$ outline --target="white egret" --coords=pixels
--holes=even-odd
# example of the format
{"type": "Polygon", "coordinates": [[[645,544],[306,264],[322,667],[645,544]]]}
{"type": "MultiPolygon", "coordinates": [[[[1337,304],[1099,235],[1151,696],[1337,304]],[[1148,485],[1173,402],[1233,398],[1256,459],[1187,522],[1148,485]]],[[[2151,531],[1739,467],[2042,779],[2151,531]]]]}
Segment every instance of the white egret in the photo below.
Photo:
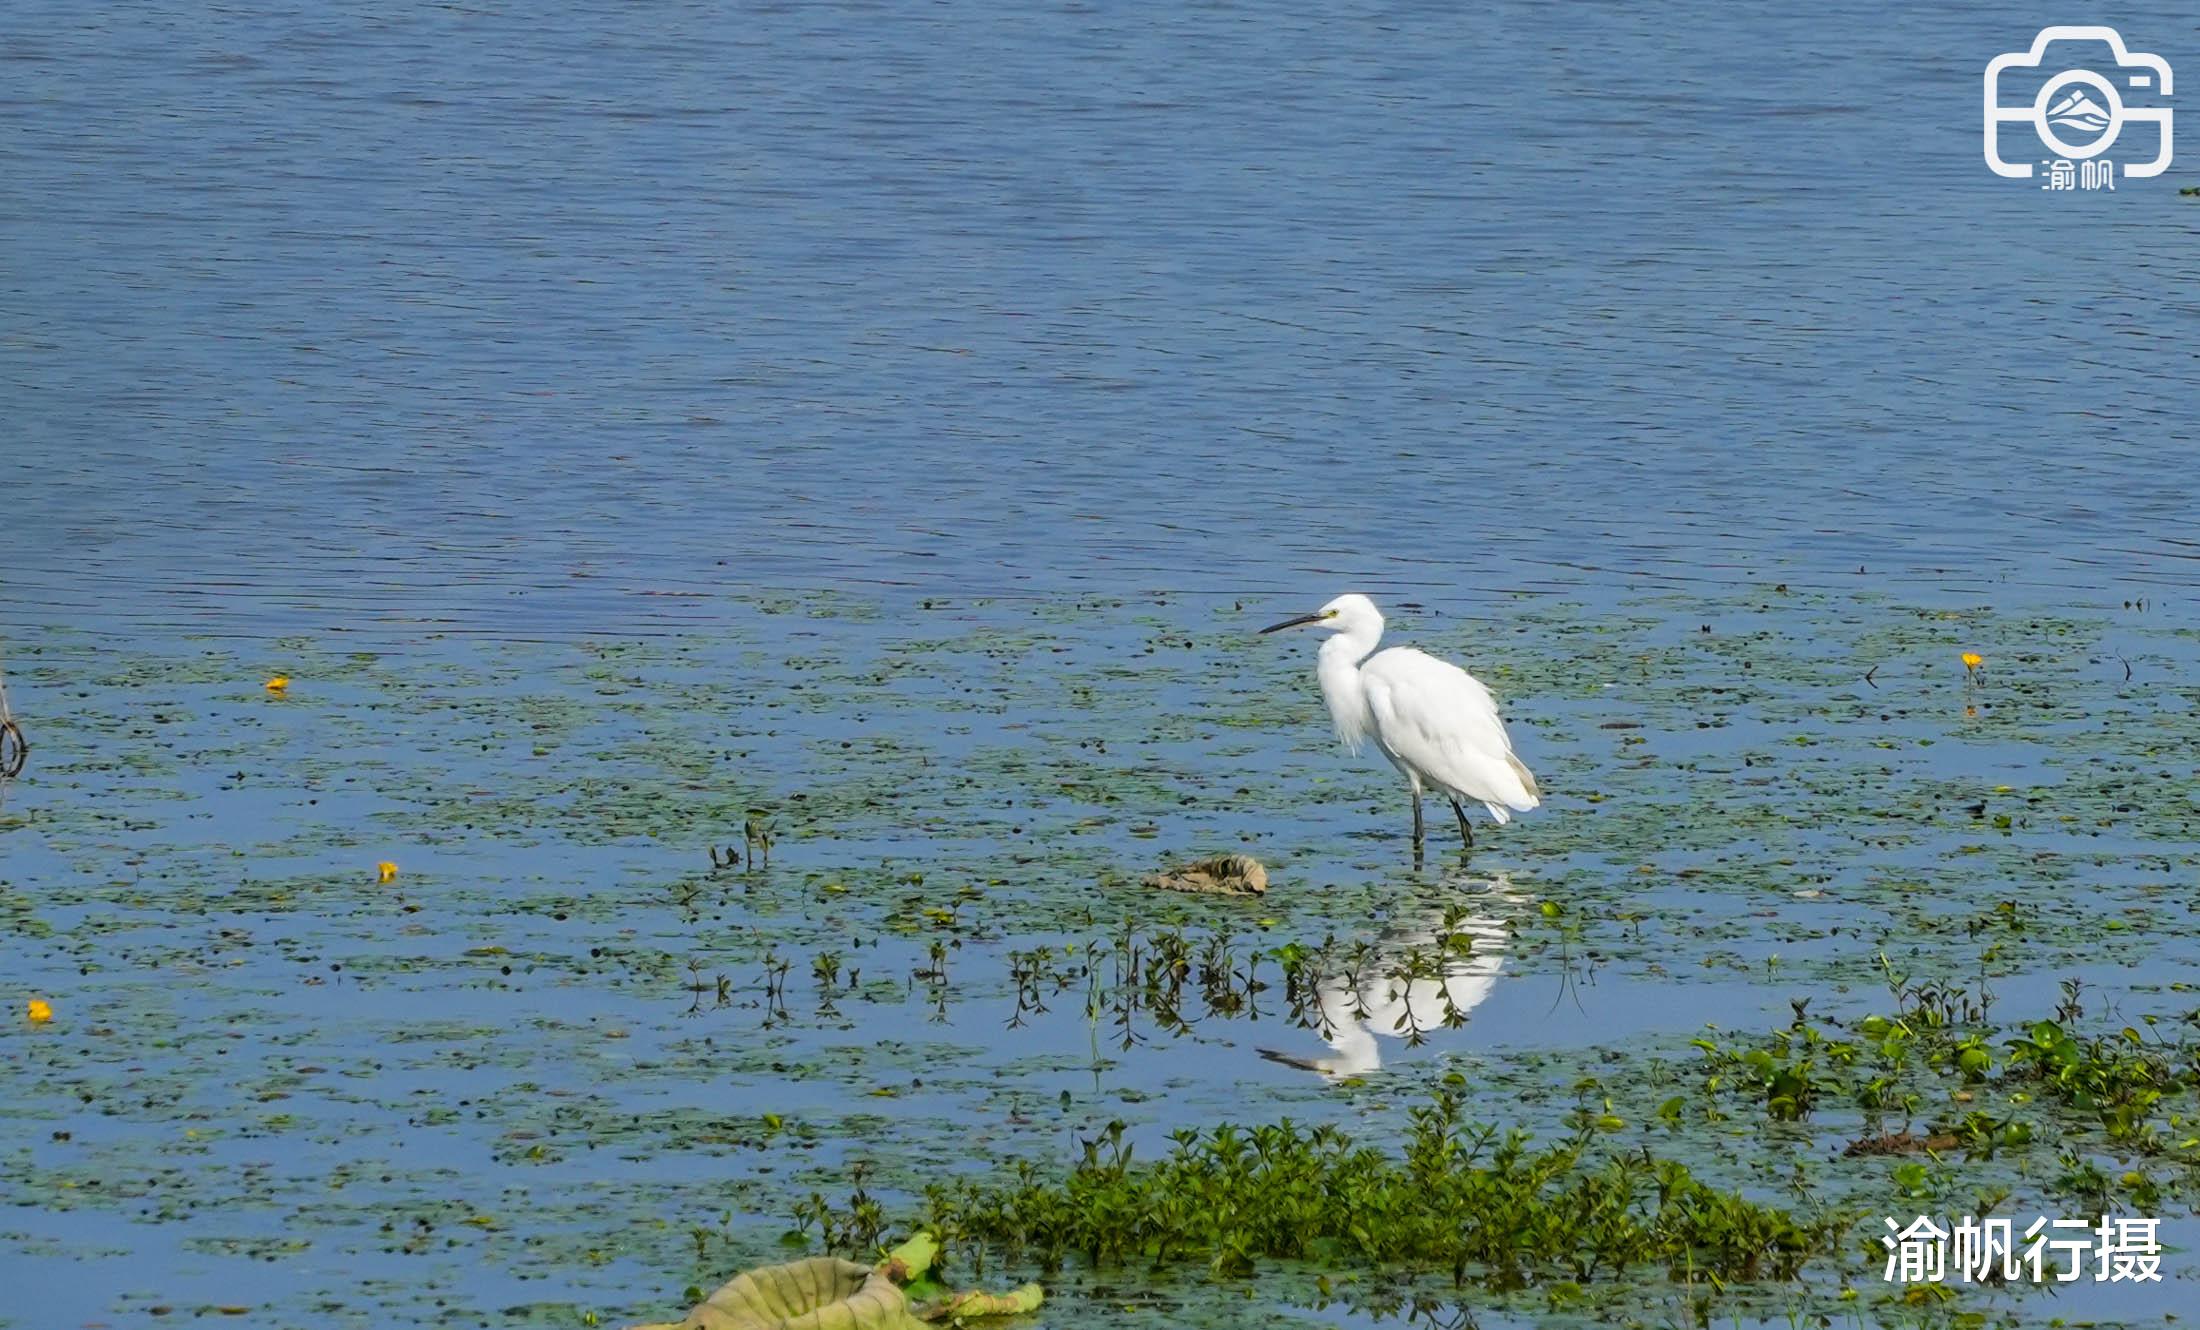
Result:
{"type": "Polygon", "coordinates": [[[1509,821],[1512,812],[1537,808],[1540,794],[1534,776],[1515,754],[1495,701],[1487,688],[1461,668],[1413,648],[1396,647],[1375,652],[1385,626],[1382,614],[1367,596],[1346,593],[1316,611],[1260,630],[1265,634],[1308,624],[1335,634],[1320,647],[1317,678],[1336,731],[1349,751],[1356,753],[1369,737],[1408,781],[1413,803],[1413,846],[1417,859],[1424,843],[1422,795],[1424,785],[1433,787],[1450,801],[1465,848],[1474,841],[1462,800],[1481,802],[1500,826],[1509,821]]]}

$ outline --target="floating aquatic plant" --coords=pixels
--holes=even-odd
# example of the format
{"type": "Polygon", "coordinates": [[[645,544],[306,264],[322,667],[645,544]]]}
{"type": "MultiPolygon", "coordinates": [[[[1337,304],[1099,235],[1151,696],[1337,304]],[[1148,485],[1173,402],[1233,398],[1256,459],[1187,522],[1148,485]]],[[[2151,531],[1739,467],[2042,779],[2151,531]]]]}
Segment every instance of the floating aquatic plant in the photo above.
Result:
{"type": "MultiPolygon", "coordinates": [[[[1306,1262],[1328,1270],[1378,1268],[1431,1271],[1502,1290],[1549,1282],[1624,1278],[1648,1266],[1675,1280],[1786,1280],[1811,1260],[1835,1254],[1844,1225],[1837,1219],[1806,1217],[1703,1183],[1680,1161],[1601,1149],[1590,1132],[1540,1147],[1523,1134],[1470,1123],[1466,1079],[1453,1073],[1415,1110],[1404,1142],[1394,1150],[1356,1143],[1342,1127],[1291,1122],[1178,1131],[1173,1151],[1152,1164],[1138,1164],[1119,1121],[1084,1143],[1082,1158],[1062,1177],[1026,1164],[1013,1182],[968,1181],[926,1188],[926,1221],[949,1239],[1057,1269],[1073,1257],[1095,1267],[1201,1262],[1225,1277],[1249,1275],[1262,1260],[1306,1262]]],[[[859,1185],[846,1211],[836,1212],[815,1197],[800,1217],[843,1239],[878,1227],[877,1203],[859,1185]]]]}
{"type": "Polygon", "coordinates": [[[931,1321],[959,1324],[968,1319],[1012,1315],[1038,1309],[1044,1294],[1036,1283],[1000,1295],[978,1291],[951,1292],[934,1277],[938,1243],[930,1234],[918,1233],[873,1266],[822,1256],[746,1271],[704,1299],[681,1322],[637,1327],[633,1330],[927,1330],[931,1321]]]}

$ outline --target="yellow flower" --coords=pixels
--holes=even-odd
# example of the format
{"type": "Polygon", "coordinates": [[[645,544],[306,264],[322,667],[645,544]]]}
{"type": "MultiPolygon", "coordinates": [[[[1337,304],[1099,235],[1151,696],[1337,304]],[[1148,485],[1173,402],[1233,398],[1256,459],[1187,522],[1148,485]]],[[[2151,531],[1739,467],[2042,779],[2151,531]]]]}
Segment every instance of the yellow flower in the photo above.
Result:
{"type": "Polygon", "coordinates": [[[380,882],[387,883],[395,879],[398,872],[398,865],[393,861],[384,860],[377,865],[380,882]]]}
{"type": "Polygon", "coordinates": [[[52,1020],[52,1009],[49,1003],[42,999],[32,998],[27,1002],[27,1018],[34,1023],[43,1023],[52,1020]]]}
{"type": "Polygon", "coordinates": [[[287,688],[290,679],[283,675],[274,675],[267,680],[265,686],[268,691],[279,693],[287,688]]]}
{"type": "Polygon", "coordinates": [[[1961,659],[1967,670],[1976,671],[1983,663],[1983,657],[1975,652],[1967,651],[1961,654],[1961,659]]]}

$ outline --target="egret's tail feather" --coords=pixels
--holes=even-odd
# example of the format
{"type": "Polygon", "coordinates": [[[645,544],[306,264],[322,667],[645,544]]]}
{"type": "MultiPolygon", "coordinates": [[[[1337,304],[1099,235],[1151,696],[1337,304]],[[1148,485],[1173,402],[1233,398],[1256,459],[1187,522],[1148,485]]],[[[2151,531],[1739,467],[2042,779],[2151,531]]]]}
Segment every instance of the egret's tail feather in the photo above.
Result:
{"type": "Polygon", "coordinates": [[[1523,809],[1535,807],[1539,801],[1540,791],[1533,773],[1514,755],[1508,752],[1506,758],[1512,769],[1517,775],[1530,799],[1523,809]]]}
{"type": "Polygon", "coordinates": [[[1493,801],[1486,801],[1485,806],[1497,824],[1503,825],[1511,821],[1511,812],[1503,805],[1493,801]]]}

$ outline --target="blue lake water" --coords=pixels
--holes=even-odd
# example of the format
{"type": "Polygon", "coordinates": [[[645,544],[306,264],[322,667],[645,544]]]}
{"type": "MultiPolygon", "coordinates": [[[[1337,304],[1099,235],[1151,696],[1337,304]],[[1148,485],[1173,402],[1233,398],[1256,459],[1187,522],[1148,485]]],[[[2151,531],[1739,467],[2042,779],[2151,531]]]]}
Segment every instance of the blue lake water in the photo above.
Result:
{"type": "MultiPolygon", "coordinates": [[[[1498,591],[1779,578],[2082,601],[2189,584],[2194,358],[2196,210],[2162,177],[2103,194],[2057,194],[1989,175],[1979,157],[1978,68],[2058,14],[1998,6],[1324,8],[876,6],[562,6],[554,16],[485,8],[24,5],[10,22],[0,199],[11,512],[0,532],[8,620],[242,632],[430,621],[481,633],[620,631],[711,615],[638,592],[864,586],[1037,595],[1164,588],[1233,596],[1349,585],[1480,604],[1498,591]]],[[[2131,43],[2200,61],[2200,41],[2175,5],[2123,13],[2131,43]]]]}
{"type": "MultiPolygon", "coordinates": [[[[692,1089],[701,1037],[861,1062],[832,1020],[761,1038],[752,1010],[768,944],[808,967],[842,890],[888,913],[886,888],[937,855],[974,880],[1033,841],[1075,846],[1074,872],[1134,875],[1163,854],[1250,844],[1346,902],[1262,906],[1316,938],[1382,901],[1371,940],[1418,936],[1454,897],[1527,929],[1543,899],[1616,898],[1655,866],[1651,931],[1715,950],[1661,968],[1606,936],[1510,952],[1477,1022],[1393,1062],[1784,1023],[1792,995],[1767,967],[1850,954],[1819,902],[1930,878],[1956,911],[2091,891],[2137,918],[2196,862],[2181,821],[2096,845],[2063,828],[1979,857],[1968,819],[1878,841],[1855,806],[1724,848],[1626,823],[1607,856],[1563,820],[1762,799],[1750,781],[1897,781],[1910,812],[2083,772],[2088,714],[2123,716],[2134,768],[2190,730],[2200,412],[2200,200],[2177,195],[2192,165],[2095,193],[1995,178],[1980,159],[1980,69],[2068,13],[2030,5],[563,5],[96,7],[18,0],[0,37],[0,660],[37,746],[0,851],[0,885],[54,933],[10,935],[19,974],[109,1030],[161,1009],[150,1072],[180,1097],[115,1129],[27,1118],[10,1166],[47,1187],[76,1165],[56,1129],[129,1165],[187,1150],[194,1206],[218,1207],[221,1171],[278,1155],[277,1183],[239,1183],[237,1233],[60,1206],[0,1211],[0,1324],[76,1324],[168,1304],[434,1321],[434,1296],[468,1308],[657,1306],[688,1277],[636,1223],[594,1249],[568,1233],[556,1263],[322,1246],[306,1258],[255,1255],[346,1161],[412,1151],[396,1196],[443,1189],[531,1235],[509,1153],[558,1134],[518,1048],[607,1116],[659,1101],[693,1112],[937,1113],[933,1098],[871,1099],[883,1071],[793,1087],[753,1061],[692,1089]],[[1401,609],[1421,639],[1493,666],[1553,806],[1505,833],[1472,883],[1409,873],[1395,852],[1403,803],[1383,777],[1328,752],[1300,654],[1242,648],[1243,631],[1355,587],[1401,609]],[[713,916],[682,884],[740,825],[701,791],[777,808],[806,906],[751,885],[713,916]],[[1948,664],[1967,646],[2069,698],[1998,730],[1948,664]],[[1630,679],[1616,658],[1680,660],[1713,621],[1789,671],[1729,707],[1740,655],[1630,679]],[[294,1099],[312,1148],[179,1143],[267,1094],[294,1099]],[[588,824],[593,772],[633,778],[696,822],[588,824]],[[1122,792],[1075,810],[1074,772],[1028,749],[1120,741],[1122,792]],[[299,893],[399,858],[420,916],[299,893]],[[257,1077],[214,1091],[191,1012],[231,1017],[257,1077]],[[740,1025],[686,1017],[688,957],[743,984],[740,1025]],[[805,821],[794,795],[830,774],[874,803],[805,821]],[[354,996],[293,978],[306,955],[378,974],[354,996]],[[490,1105],[484,1128],[394,1109],[410,1094],[490,1105]],[[454,1051],[389,1056],[402,1087],[369,1064],[442,1017],[454,1051]],[[977,793],[894,764],[916,750],[979,773],[977,793]],[[1948,635],[1920,646],[1914,611],[1990,614],[1948,635]],[[373,1089],[309,1096],[296,1066],[325,1065],[373,1089]],[[1726,862],[1758,855],[1777,871],[1761,897],[1733,887],[1726,862]],[[558,969],[523,993],[488,946],[558,969]],[[1620,620],[1608,676],[1587,636],[1599,614],[1620,620]],[[287,710],[259,688],[276,669],[297,676],[287,710]],[[1647,750],[1603,725],[1649,716],[1647,750]],[[626,904],[581,930],[590,894],[626,904]]],[[[995,980],[940,1031],[1021,1091],[943,1082],[939,1102],[1012,1114],[1094,1084],[1079,1000],[1017,1037],[1006,950],[1082,934],[1015,909],[970,965],[995,980]]],[[[1194,1112],[1353,1112],[1254,1044],[1322,1045],[1273,1023],[1243,1038],[1153,1043],[1108,1084],[1194,1112]]],[[[562,1186],[700,1207],[675,1155],[544,1162],[562,1186]]],[[[2129,41],[2200,79],[2200,30],[2181,6],[2142,3],[2113,15],[2129,41]]],[[[2187,935],[2098,958],[2093,983],[2159,994],[2196,955],[2187,935]]],[[[10,1051],[0,1077],[51,1093],[123,1066],[95,1052],[61,1069],[10,1051]]],[[[1880,980],[1797,977],[1826,1015],[1870,1009],[1880,980]]],[[[2047,962],[2004,979],[2011,1016],[2051,1008],[2061,972],[2047,962]]],[[[2108,1316],[2179,1306],[2184,1293],[2089,1292],[2108,1316]]],[[[1088,1109],[1157,1137],[1179,1121],[1114,1103],[1088,1109]]],[[[926,953],[901,937],[868,971],[907,978],[926,953]]],[[[761,1181],[733,1205],[783,1217],[788,1199],[761,1181]]],[[[597,1200],[576,1227],[631,1218],[597,1200]]]]}

